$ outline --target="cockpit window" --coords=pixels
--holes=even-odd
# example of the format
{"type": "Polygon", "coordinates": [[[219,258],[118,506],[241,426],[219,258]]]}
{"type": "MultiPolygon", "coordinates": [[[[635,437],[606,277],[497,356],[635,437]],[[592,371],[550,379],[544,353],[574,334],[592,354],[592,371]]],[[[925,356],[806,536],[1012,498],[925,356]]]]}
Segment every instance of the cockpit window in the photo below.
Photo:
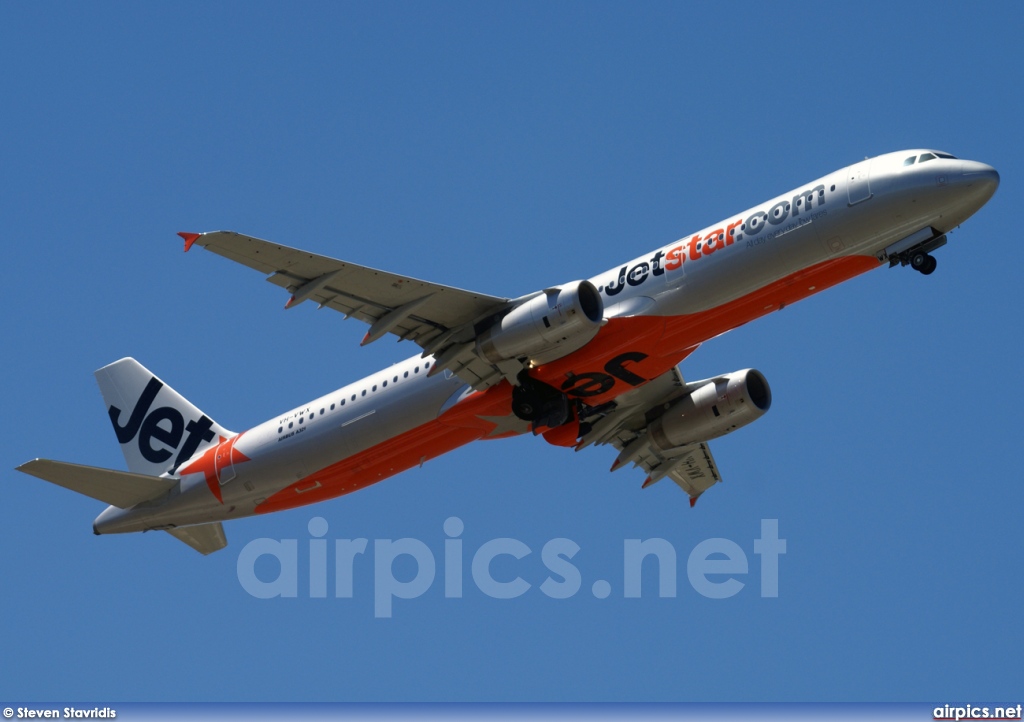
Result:
{"type": "Polygon", "coordinates": [[[909,166],[914,164],[916,160],[916,156],[913,156],[906,158],[903,164],[905,166],[909,166]]]}
{"type": "Polygon", "coordinates": [[[946,153],[936,152],[935,154],[938,158],[947,159],[957,159],[956,156],[946,153]]]}
{"type": "Polygon", "coordinates": [[[934,154],[930,153],[925,153],[918,158],[921,163],[937,158],[934,154]]]}

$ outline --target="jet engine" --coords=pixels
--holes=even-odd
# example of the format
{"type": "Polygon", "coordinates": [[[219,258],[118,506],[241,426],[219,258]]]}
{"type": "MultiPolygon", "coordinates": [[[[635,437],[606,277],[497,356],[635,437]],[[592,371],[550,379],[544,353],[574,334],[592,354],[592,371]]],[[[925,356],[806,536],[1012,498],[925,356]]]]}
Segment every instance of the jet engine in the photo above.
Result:
{"type": "Polygon", "coordinates": [[[526,357],[538,362],[546,362],[560,358],[583,346],[596,335],[602,323],[604,307],[601,295],[591,282],[585,280],[570,283],[546,290],[515,307],[494,325],[479,336],[477,346],[479,353],[492,362],[526,357]]]}
{"type": "Polygon", "coordinates": [[[664,451],[691,443],[705,441],[725,435],[760,418],[771,406],[771,392],[767,380],[758,370],[745,369],[714,378],[689,384],[693,391],[673,403],[664,414],[649,424],[648,435],[653,445],[664,451]]]}

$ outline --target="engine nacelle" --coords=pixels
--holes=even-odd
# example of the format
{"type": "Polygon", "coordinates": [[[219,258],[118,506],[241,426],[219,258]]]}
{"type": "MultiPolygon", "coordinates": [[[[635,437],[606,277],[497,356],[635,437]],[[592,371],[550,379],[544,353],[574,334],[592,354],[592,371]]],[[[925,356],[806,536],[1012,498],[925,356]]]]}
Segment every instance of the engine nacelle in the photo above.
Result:
{"type": "Polygon", "coordinates": [[[745,369],[702,382],[688,385],[695,389],[688,395],[674,402],[664,414],[649,425],[648,432],[652,444],[664,451],[691,443],[705,441],[725,435],[760,418],[771,406],[770,388],[764,376],[755,369],[745,369]]]}
{"type": "Polygon", "coordinates": [[[595,336],[603,321],[604,307],[602,297],[591,282],[584,280],[549,289],[514,308],[479,337],[477,344],[478,352],[492,362],[527,357],[535,360],[539,356],[545,362],[559,358],[581,347],[595,336]]]}

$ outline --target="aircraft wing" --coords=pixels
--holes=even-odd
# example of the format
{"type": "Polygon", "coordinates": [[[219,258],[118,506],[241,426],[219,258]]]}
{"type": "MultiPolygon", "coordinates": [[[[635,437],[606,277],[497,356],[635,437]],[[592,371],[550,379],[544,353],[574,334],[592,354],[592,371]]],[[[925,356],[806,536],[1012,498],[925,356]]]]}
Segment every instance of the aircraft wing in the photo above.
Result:
{"type": "Polygon", "coordinates": [[[482,389],[503,379],[502,370],[478,356],[475,351],[475,325],[508,307],[509,299],[482,294],[424,281],[346,262],[228,231],[198,234],[182,233],[186,252],[194,244],[268,275],[267,280],[288,290],[292,295],[284,308],[290,308],[308,299],[371,325],[363,341],[364,345],[390,333],[402,340],[411,340],[437,358],[436,369],[448,368],[476,389],[482,389]]]}
{"type": "Polygon", "coordinates": [[[615,471],[630,463],[648,473],[644,488],[664,478],[669,478],[689,495],[691,507],[701,494],[722,479],[707,442],[697,442],[663,452],[649,443],[646,432],[647,426],[664,411],[669,404],[692,390],[686,384],[678,368],[673,368],[650,382],[618,397],[612,410],[602,413],[598,419],[586,419],[590,427],[580,440],[577,450],[593,445],[610,444],[621,452],[611,470],[615,471]]]}

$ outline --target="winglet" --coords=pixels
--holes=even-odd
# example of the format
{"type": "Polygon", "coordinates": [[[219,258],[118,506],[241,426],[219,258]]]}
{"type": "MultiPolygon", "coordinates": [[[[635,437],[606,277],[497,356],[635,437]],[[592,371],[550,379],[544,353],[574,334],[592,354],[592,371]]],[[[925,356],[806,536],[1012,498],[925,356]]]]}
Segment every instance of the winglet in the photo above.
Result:
{"type": "Polygon", "coordinates": [[[184,251],[188,252],[197,239],[202,235],[198,233],[180,232],[176,233],[184,239],[184,251]]]}
{"type": "Polygon", "coordinates": [[[689,501],[691,509],[695,506],[695,505],[699,497],[695,496],[691,496],[689,501]]]}
{"type": "Polygon", "coordinates": [[[646,488],[652,484],[654,483],[654,481],[649,475],[642,484],[642,488],[646,488]]]}

